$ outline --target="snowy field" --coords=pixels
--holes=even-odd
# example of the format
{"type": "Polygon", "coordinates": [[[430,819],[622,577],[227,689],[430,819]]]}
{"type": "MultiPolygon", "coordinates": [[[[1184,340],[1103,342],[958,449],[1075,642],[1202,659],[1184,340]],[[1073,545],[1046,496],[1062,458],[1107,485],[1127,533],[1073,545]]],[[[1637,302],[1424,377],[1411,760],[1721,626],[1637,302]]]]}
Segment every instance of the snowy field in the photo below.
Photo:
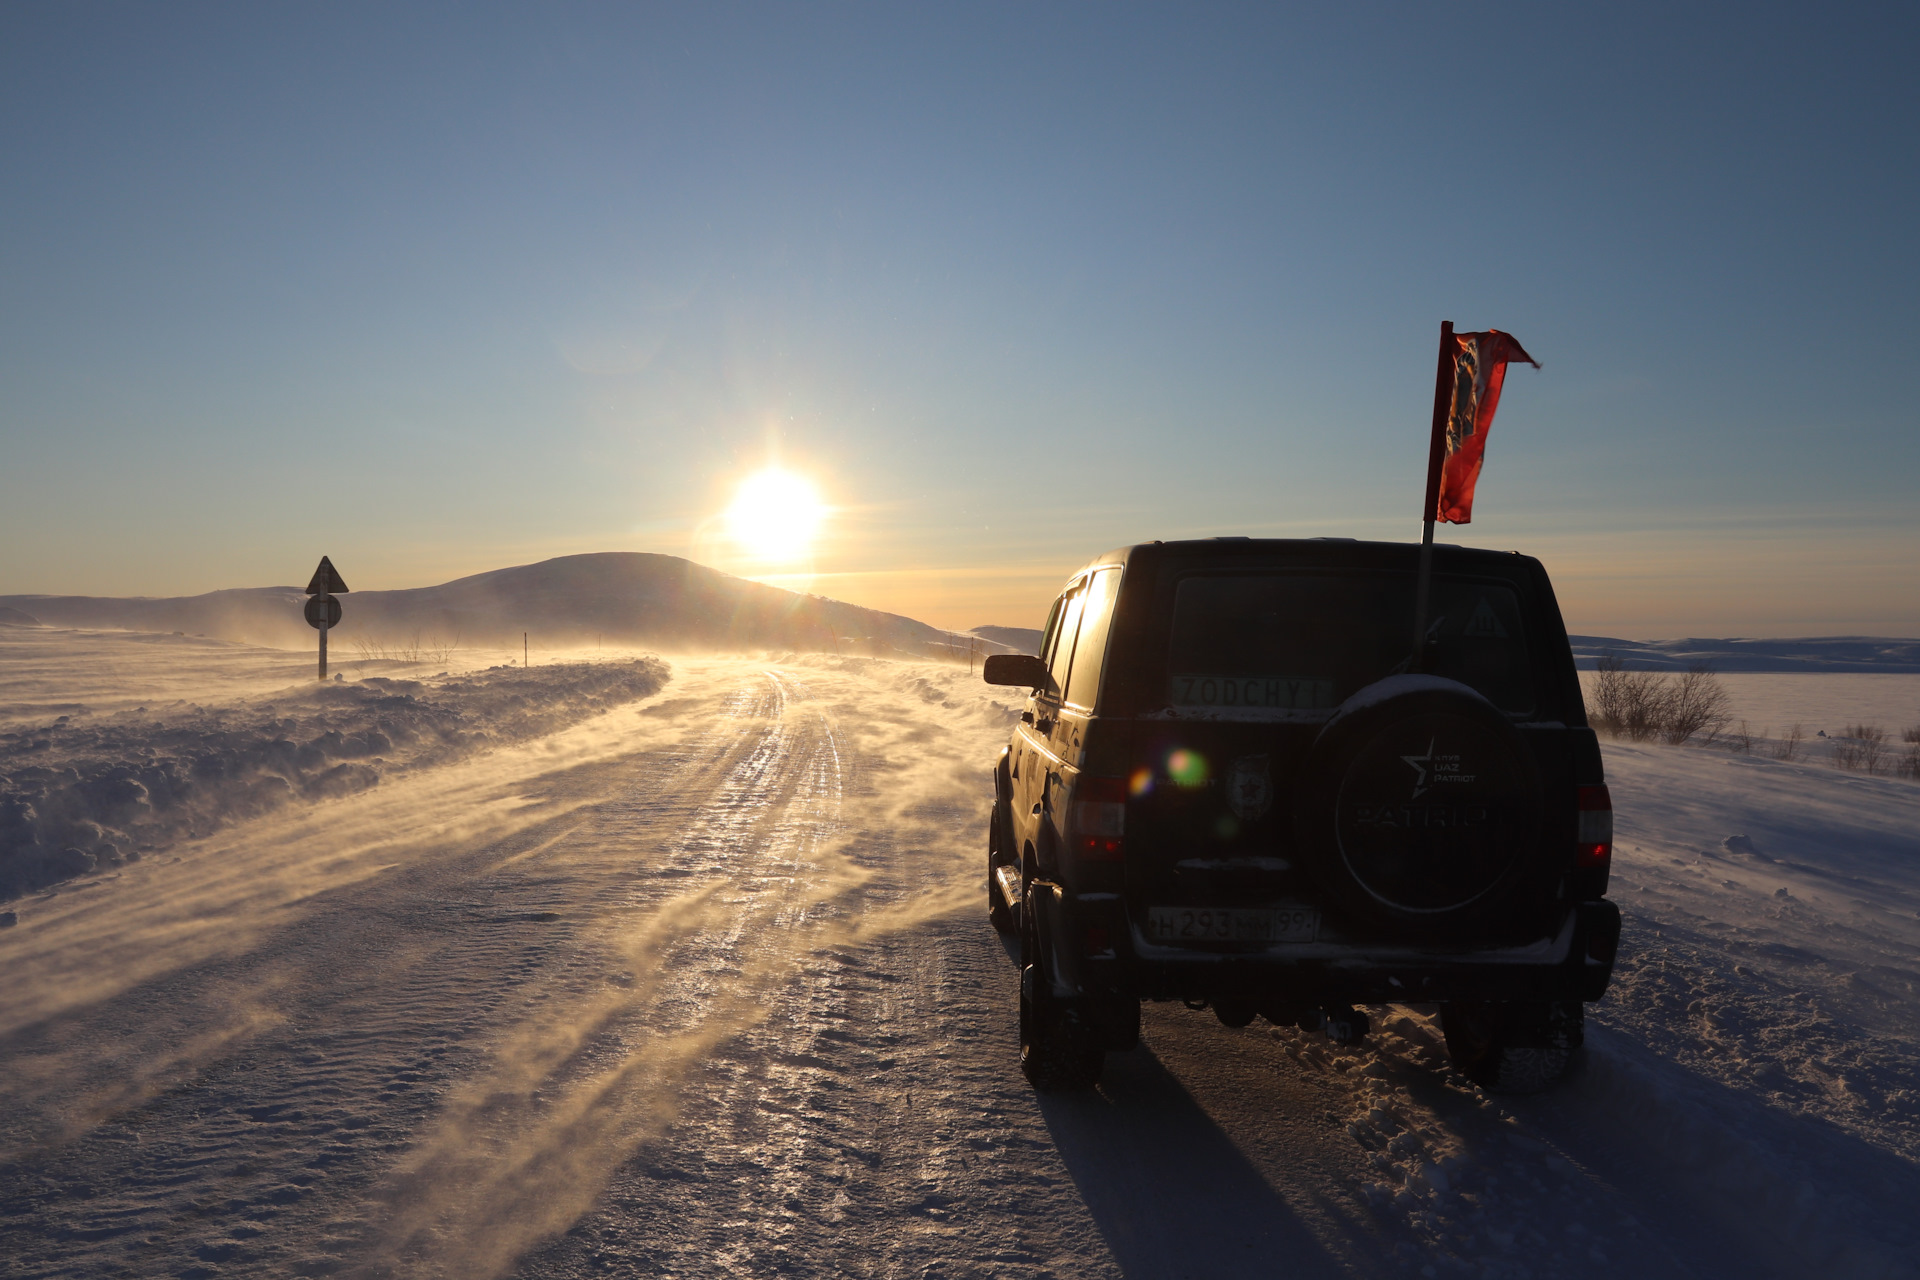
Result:
{"type": "Polygon", "coordinates": [[[1850,724],[1880,725],[1896,739],[1904,729],[1920,725],[1920,676],[1892,674],[1763,674],[1731,673],[1718,677],[1729,694],[1731,712],[1736,721],[1745,720],[1754,733],[1779,737],[1795,724],[1801,725],[1809,738],[1819,731],[1838,735],[1850,724]]]}
{"type": "MultiPolygon", "coordinates": [[[[1148,1007],[1142,1048],[1114,1057],[1096,1094],[1038,1100],[1015,1068],[1013,967],[982,912],[987,769],[1016,705],[958,667],[830,658],[671,658],[655,690],[582,671],[491,671],[501,654],[421,670],[354,668],[336,691],[301,684],[306,658],[191,638],[38,632],[0,640],[0,730],[33,768],[81,782],[229,745],[251,779],[281,768],[289,793],[276,804],[173,825],[139,812],[145,852],[18,896],[0,951],[0,1256],[13,1276],[719,1277],[1920,1276],[1920,783],[1711,748],[1608,744],[1619,824],[1614,895],[1628,916],[1622,964],[1574,1078],[1543,1098],[1491,1098],[1447,1070],[1430,1009],[1375,1009],[1378,1034],[1356,1049],[1261,1025],[1237,1031],[1176,1005],[1148,1007]],[[306,789],[298,764],[372,732],[388,743],[366,786],[306,789]],[[377,720],[383,708],[417,730],[410,744],[377,720]]],[[[1726,684],[1753,727],[1920,724],[1920,675],[1735,675],[1726,684]]]]}

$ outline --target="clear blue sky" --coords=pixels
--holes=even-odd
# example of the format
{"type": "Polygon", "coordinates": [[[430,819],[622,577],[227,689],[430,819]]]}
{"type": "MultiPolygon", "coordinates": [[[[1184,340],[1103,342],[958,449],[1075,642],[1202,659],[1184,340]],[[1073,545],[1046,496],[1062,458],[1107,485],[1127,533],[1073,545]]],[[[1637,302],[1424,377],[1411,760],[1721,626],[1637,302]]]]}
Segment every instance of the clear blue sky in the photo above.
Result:
{"type": "Polygon", "coordinates": [[[1230,532],[1415,538],[1438,321],[1513,331],[1545,366],[1511,373],[1471,526],[1442,536],[1542,555],[1576,629],[1628,635],[1920,633],[1920,247],[1920,13],[1911,6],[1168,6],[12,5],[0,23],[0,590],[162,595],[303,580],[324,549],[356,587],[407,586],[579,550],[666,550],[737,568],[713,523],[740,477],[777,457],[816,480],[835,509],[812,562],[814,590],[951,624],[1034,624],[1059,577],[1096,551],[1129,541],[1230,532]]]}

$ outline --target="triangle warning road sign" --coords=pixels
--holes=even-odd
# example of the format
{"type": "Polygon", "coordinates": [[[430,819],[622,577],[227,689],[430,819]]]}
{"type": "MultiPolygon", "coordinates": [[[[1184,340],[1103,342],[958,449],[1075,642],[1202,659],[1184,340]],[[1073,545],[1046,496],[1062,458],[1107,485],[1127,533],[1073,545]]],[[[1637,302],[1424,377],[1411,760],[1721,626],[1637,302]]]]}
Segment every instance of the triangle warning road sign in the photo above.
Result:
{"type": "Polygon", "coordinates": [[[348,593],[349,589],[339,575],[332,564],[329,557],[323,555],[315,572],[306,589],[308,595],[348,593]]]}

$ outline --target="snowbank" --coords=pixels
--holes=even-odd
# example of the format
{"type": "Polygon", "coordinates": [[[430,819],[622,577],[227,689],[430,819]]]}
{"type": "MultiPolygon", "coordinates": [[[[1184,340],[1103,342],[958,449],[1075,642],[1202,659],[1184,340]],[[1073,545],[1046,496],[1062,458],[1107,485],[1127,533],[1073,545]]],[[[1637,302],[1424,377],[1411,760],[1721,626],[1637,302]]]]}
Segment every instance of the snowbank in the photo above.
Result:
{"type": "Polygon", "coordinates": [[[292,688],[269,696],[216,706],[183,703],[92,719],[80,713],[0,736],[0,901],[154,852],[177,840],[204,835],[230,821],[300,802],[321,801],[366,790],[399,771],[429,767],[499,745],[543,736],[618,705],[650,696],[664,686],[669,668],[656,658],[505,668],[420,680],[373,677],[292,688]]]}

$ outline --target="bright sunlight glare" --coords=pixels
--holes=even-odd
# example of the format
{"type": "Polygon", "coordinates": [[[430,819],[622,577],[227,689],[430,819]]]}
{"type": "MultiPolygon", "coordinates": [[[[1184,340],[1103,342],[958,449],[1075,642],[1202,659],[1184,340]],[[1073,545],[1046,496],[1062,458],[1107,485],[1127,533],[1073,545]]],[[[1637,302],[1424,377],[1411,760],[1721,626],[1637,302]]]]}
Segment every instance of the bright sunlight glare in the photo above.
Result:
{"type": "Polygon", "coordinates": [[[809,552],[826,510],[815,487],[805,478],[782,469],[767,468],[744,479],[725,515],[729,535],[748,553],[762,560],[786,563],[804,558],[809,552]]]}

